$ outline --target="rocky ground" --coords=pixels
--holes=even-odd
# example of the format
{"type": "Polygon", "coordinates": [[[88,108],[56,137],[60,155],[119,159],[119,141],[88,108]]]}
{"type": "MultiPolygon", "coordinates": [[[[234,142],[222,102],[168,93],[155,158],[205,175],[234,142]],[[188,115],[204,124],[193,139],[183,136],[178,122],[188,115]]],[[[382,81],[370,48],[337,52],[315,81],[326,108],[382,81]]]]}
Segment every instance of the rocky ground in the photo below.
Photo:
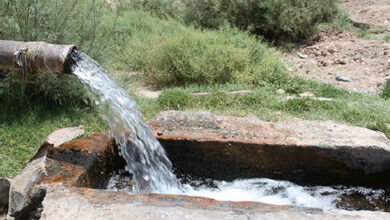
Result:
{"type": "MultiPolygon", "coordinates": [[[[380,92],[383,84],[390,78],[390,44],[379,40],[366,40],[359,37],[358,34],[349,32],[341,32],[325,29],[319,34],[318,39],[313,45],[302,45],[300,50],[292,52],[288,56],[291,72],[308,79],[317,80],[322,82],[331,84],[337,87],[367,94],[376,94],[380,92]]],[[[390,30],[390,2],[386,0],[373,0],[369,1],[361,0],[346,0],[341,2],[341,6],[350,13],[351,19],[356,22],[368,24],[368,26],[382,29],[381,36],[390,33],[385,29],[390,30]]]]}
{"type": "Polygon", "coordinates": [[[357,22],[362,23],[368,24],[374,27],[377,27],[385,29],[390,32],[390,2],[387,0],[340,0],[341,7],[350,14],[352,20],[357,22]]]}

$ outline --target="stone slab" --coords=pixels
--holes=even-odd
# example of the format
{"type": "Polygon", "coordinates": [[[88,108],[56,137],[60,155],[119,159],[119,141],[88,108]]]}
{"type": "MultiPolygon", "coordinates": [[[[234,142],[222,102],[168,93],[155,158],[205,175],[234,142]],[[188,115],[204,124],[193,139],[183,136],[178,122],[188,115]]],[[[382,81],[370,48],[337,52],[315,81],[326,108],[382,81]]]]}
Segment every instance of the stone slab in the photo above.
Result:
{"type": "Polygon", "coordinates": [[[46,142],[55,146],[53,147],[57,147],[63,144],[79,137],[85,134],[85,132],[81,125],[77,127],[72,127],[62,128],[57,130],[50,134],[49,135],[46,142]]]}
{"type": "Polygon", "coordinates": [[[179,172],[217,179],[230,180],[238,178],[269,177],[267,178],[285,179],[302,184],[310,183],[323,185],[340,184],[347,184],[390,188],[390,141],[383,133],[365,128],[346,125],[330,121],[294,121],[264,122],[255,117],[245,117],[219,116],[204,112],[189,113],[177,111],[167,111],[159,114],[149,122],[154,134],[163,145],[175,167],[179,172]]]}

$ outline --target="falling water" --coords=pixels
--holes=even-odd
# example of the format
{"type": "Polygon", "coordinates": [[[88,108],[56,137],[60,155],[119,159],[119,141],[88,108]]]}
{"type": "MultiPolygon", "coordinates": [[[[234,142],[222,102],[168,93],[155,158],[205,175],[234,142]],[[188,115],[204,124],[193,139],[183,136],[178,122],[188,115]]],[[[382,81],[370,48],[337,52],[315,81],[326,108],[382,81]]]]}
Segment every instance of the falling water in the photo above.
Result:
{"type": "Polygon", "coordinates": [[[176,178],[172,171],[172,165],[166,155],[165,151],[159,143],[154,137],[149,127],[141,118],[140,110],[135,101],[131,99],[124,89],[118,86],[105,70],[95,61],[84,53],[75,50],[72,54],[72,59],[76,62],[72,67],[73,73],[80,79],[89,92],[91,98],[96,104],[100,111],[101,116],[108,122],[110,129],[110,133],[115,139],[120,151],[121,156],[127,161],[126,170],[134,175],[135,186],[135,190],[139,191],[158,192],[164,192],[176,187],[176,178]]]}

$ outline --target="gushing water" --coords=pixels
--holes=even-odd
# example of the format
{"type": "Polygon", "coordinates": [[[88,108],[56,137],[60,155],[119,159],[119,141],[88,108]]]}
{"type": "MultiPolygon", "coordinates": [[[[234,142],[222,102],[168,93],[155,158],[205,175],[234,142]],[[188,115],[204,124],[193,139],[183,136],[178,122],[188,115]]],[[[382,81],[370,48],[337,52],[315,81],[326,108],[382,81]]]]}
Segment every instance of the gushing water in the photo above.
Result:
{"type": "Polygon", "coordinates": [[[72,54],[72,59],[76,62],[72,67],[73,73],[80,79],[89,92],[90,96],[100,111],[101,116],[108,122],[110,129],[110,133],[115,139],[120,151],[121,156],[127,161],[126,170],[133,174],[136,191],[160,192],[164,192],[176,187],[176,178],[172,171],[172,165],[166,155],[165,151],[160,144],[154,137],[149,127],[141,118],[140,110],[135,101],[130,98],[126,92],[122,88],[118,86],[105,70],[95,61],[84,53],[75,50],[72,54]]]}

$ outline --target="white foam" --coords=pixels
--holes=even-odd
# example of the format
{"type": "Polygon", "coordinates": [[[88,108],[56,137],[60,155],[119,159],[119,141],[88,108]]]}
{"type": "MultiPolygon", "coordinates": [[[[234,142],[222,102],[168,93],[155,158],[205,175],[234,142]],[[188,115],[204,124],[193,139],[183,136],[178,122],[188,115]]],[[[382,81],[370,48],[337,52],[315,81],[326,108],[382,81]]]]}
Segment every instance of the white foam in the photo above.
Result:
{"type": "Polygon", "coordinates": [[[210,198],[222,201],[253,201],[276,205],[290,205],[326,209],[332,209],[336,207],[334,203],[338,198],[338,194],[335,189],[328,187],[303,187],[287,181],[280,181],[263,178],[259,178],[255,179],[248,179],[236,180],[232,182],[217,181],[213,182],[217,185],[217,188],[210,188],[202,186],[203,187],[194,188],[188,185],[183,185],[183,191],[176,191],[164,192],[171,194],[177,194],[210,198]],[[326,194],[322,194],[322,192],[327,192],[326,194]]]}

